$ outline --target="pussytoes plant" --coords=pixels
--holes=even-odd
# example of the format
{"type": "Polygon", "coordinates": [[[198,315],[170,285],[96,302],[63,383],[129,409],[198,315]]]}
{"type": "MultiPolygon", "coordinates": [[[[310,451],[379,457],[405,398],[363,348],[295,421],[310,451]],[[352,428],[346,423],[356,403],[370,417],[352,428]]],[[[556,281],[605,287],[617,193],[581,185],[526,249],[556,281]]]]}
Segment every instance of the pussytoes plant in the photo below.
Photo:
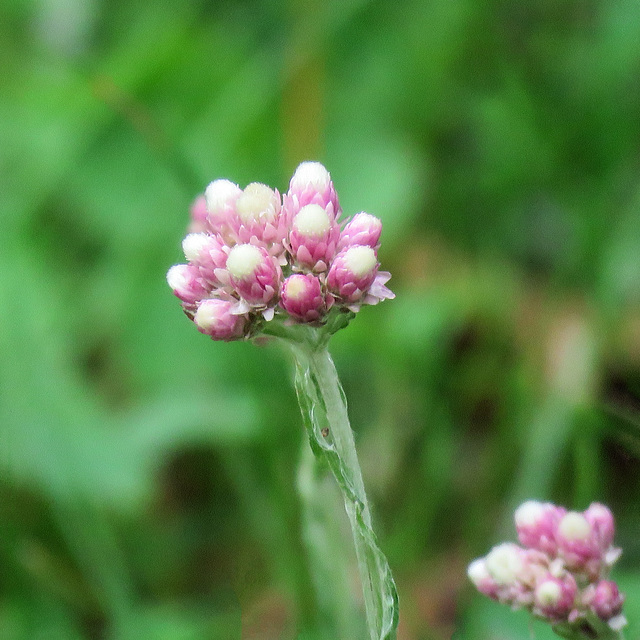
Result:
{"type": "MultiPolygon", "coordinates": [[[[180,301],[184,311],[200,332],[218,341],[278,339],[292,351],[296,366],[295,387],[314,458],[303,452],[299,477],[314,480],[322,466],[330,468],[340,488],[352,531],[364,599],[368,636],[373,640],[395,639],[398,619],[397,591],[387,561],[380,548],[372,528],[372,519],[348,417],[345,397],[327,346],[331,335],[348,325],[361,308],[395,296],[386,286],[391,274],[381,270],[378,258],[382,222],[364,211],[345,221],[329,171],[319,162],[303,162],[296,170],[284,195],[262,183],[251,183],[243,189],[227,179],[214,180],[192,206],[190,228],[182,244],[186,262],[169,268],[166,281],[180,301]]],[[[333,610],[323,611],[328,637],[353,638],[353,631],[337,612],[341,605],[335,597],[333,610]]],[[[315,570],[324,574],[318,600],[327,603],[326,586],[335,572],[312,543],[309,550],[315,570]]],[[[308,503],[309,530],[327,525],[318,519],[319,509],[311,503],[323,488],[320,484],[300,493],[308,503]]],[[[344,589],[335,585],[336,594],[344,589]]]]}
{"type": "Polygon", "coordinates": [[[593,503],[583,512],[570,511],[550,503],[527,501],[515,511],[515,524],[520,545],[508,542],[497,545],[487,555],[472,562],[468,569],[468,576],[481,593],[514,609],[526,609],[535,616],[550,623],[554,631],[562,637],[574,640],[586,639],[611,640],[622,638],[621,631],[627,622],[622,610],[624,599],[615,582],[609,580],[609,573],[622,551],[613,545],[614,531],[614,519],[610,510],[602,504],[593,503]]]}

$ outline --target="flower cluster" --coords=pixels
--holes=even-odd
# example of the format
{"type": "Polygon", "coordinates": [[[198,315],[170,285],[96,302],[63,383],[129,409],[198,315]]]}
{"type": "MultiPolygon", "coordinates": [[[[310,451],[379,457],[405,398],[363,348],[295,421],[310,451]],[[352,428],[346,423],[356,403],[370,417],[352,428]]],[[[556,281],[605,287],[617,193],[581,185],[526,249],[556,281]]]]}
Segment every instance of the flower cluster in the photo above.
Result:
{"type": "Polygon", "coordinates": [[[289,324],[304,323],[318,326],[325,323],[330,313],[356,313],[363,304],[373,304],[395,295],[385,286],[391,275],[380,270],[377,255],[382,225],[380,220],[364,212],[356,214],[347,224],[340,222],[341,209],[330,175],[321,163],[305,162],[297,167],[285,196],[263,184],[254,182],[243,189],[228,180],[220,179],[212,182],[192,206],[190,231],[181,244],[188,264],[173,265],[167,275],[167,282],[199,330],[217,340],[231,340],[255,336],[266,323],[277,317],[289,324]]]}
{"type": "Polygon", "coordinates": [[[624,599],[616,584],[608,579],[609,570],[621,554],[621,550],[613,546],[614,520],[610,510],[602,504],[593,503],[583,512],[568,511],[550,503],[527,501],[515,511],[515,522],[520,546],[513,543],[503,543],[493,548],[486,557],[475,560],[469,565],[468,576],[481,593],[514,608],[526,608],[535,615],[552,623],[580,627],[593,615],[614,630],[620,630],[627,622],[621,612],[624,599]]]}

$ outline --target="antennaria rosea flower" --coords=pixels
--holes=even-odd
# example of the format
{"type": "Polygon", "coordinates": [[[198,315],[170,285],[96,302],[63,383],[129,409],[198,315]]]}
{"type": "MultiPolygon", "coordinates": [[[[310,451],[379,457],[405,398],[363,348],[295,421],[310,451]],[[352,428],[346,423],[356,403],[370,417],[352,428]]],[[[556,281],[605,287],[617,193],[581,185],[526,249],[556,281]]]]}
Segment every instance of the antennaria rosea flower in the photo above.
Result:
{"type": "Polygon", "coordinates": [[[624,599],[616,584],[608,579],[609,570],[620,554],[620,550],[613,546],[614,522],[610,510],[604,505],[593,503],[583,512],[570,511],[549,503],[526,501],[515,511],[515,521],[519,539],[523,547],[510,543],[504,543],[493,548],[485,558],[476,559],[469,566],[467,575],[481,593],[513,608],[525,608],[535,616],[548,621],[560,636],[577,640],[583,638],[610,640],[622,637],[617,633],[627,624],[621,610],[624,599]]]}
{"type": "MultiPolygon", "coordinates": [[[[213,180],[192,206],[189,231],[182,243],[186,263],[169,268],[166,281],[182,303],[184,311],[200,332],[219,341],[272,337],[287,345],[296,361],[296,389],[311,448],[304,448],[299,476],[314,484],[311,490],[301,492],[305,522],[315,537],[329,525],[319,519],[318,513],[327,513],[328,507],[318,510],[310,501],[318,501],[326,488],[319,480],[328,468],[333,474],[341,490],[352,531],[364,599],[367,631],[371,640],[394,640],[398,619],[397,591],[386,559],[381,552],[372,528],[372,521],[348,417],[345,398],[327,347],[331,335],[348,324],[361,308],[395,296],[385,285],[391,274],[379,270],[378,252],[382,227],[381,220],[361,211],[349,222],[340,222],[341,209],[329,171],[319,162],[304,162],[297,168],[284,195],[262,183],[254,182],[243,188],[227,179],[213,180]]],[[[334,606],[321,611],[325,624],[318,637],[356,639],[363,634],[340,613],[346,607],[339,594],[348,592],[349,584],[334,584],[328,599],[334,598],[334,606]]],[[[317,585],[336,583],[336,566],[346,564],[344,544],[334,548],[331,553],[309,543],[308,554],[315,570],[322,574],[316,581],[317,585]]],[[[327,603],[328,593],[318,593],[318,602],[327,603]]]]}

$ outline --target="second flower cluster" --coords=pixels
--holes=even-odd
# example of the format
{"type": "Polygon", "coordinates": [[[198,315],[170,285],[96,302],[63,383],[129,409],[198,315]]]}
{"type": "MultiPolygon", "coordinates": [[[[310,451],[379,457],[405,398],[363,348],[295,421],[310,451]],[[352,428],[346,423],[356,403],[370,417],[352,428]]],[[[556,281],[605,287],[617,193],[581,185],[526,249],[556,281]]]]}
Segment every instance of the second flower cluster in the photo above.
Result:
{"type": "Polygon", "coordinates": [[[480,592],[515,609],[522,608],[530,610],[533,614],[554,624],[562,623],[571,627],[580,627],[583,621],[594,615],[614,630],[622,628],[627,622],[621,611],[624,599],[616,584],[608,578],[609,571],[622,552],[613,546],[614,520],[611,511],[601,503],[593,503],[583,512],[570,511],[550,503],[527,501],[515,511],[515,524],[521,546],[511,543],[503,543],[493,548],[488,555],[471,563],[468,570],[469,577],[480,592]]]}

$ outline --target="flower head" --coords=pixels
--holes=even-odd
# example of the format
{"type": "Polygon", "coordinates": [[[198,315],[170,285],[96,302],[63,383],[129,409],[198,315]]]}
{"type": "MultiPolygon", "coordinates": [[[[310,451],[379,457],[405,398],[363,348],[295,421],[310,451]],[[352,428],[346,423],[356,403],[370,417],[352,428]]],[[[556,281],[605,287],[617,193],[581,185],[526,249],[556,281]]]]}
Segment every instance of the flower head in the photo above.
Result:
{"type": "Polygon", "coordinates": [[[256,336],[267,331],[267,323],[272,321],[286,326],[306,323],[332,332],[344,325],[364,305],[370,305],[395,296],[385,285],[391,274],[379,270],[377,254],[382,224],[380,220],[364,212],[359,213],[341,229],[339,201],[330,174],[321,163],[304,161],[297,169],[284,196],[265,184],[254,182],[243,188],[227,179],[214,180],[192,204],[189,231],[182,243],[187,264],[175,265],[167,273],[167,281],[200,331],[218,340],[229,340],[256,336]]]}
{"type": "Polygon", "coordinates": [[[167,283],[179,299],[190,305],[206,297],[210,291],[206,282],[195,265],[190,265],[179,264],[170,268],[167,274],[167,283]]]}
{"type": "Polygon", "coordinates": [[[486,557],[475,560],[469,565],[468,576],[481,593],[515,608],[526,608],[536,616],[552,623],[583,629],[588,623],[588,615],[594,614],[607,623],[611,629],[618,630],[627,623],[621,612],[624,599],[616,584],[607,578],[608,571],[621,552],[612,546],[614,530],[613,516],[608,508],[596,502],[583,512],[570,511],[549,503],[528,501],[519,506],[515,513],[515,522],[519,540],[523,547],[510,543],[503,543],[493,548],[486,557]]]}

